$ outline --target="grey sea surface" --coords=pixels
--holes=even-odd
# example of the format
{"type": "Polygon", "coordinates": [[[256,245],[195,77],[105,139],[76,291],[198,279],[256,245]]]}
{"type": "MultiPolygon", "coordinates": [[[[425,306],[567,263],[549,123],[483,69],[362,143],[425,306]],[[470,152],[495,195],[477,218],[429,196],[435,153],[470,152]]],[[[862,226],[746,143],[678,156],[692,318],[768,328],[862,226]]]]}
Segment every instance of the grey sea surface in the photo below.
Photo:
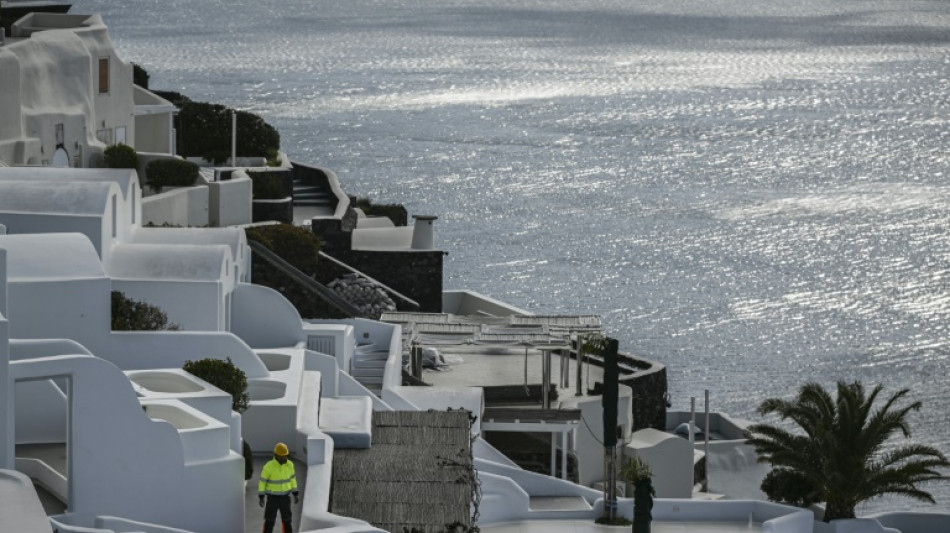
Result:
{"type": "MultiPolygon", "coordinates": [[[[950,181],[947,176],[950,109],[950,3],[936,0],[647,1],[593,0],[378,0],[132,1],[75,0],[73,13],[101,13],[121,56],[148,69],[152,87],[259,113],[281,130],[283,148],[293,159],[333,168],[349,193],[406,205],[412,214],[437,214],[437,242],[446,252],[445,287],[472,289],[539,313],[598,313],[624,349],[668,365],[672,407],[682,410],[709,388],[712,409],[756,420],[755,407],[768,396],[792,396],[805,381],[859,380],[892,392],[907,386],[925,406],[912,417],[913,440],[950,453],[948,369],[950,365],[950,181]]],[[[905,508],[950,511],[950,482],[930,484],[937,506],[896,498],[876,500],[859,508],[859,514],[905,508]]]]}

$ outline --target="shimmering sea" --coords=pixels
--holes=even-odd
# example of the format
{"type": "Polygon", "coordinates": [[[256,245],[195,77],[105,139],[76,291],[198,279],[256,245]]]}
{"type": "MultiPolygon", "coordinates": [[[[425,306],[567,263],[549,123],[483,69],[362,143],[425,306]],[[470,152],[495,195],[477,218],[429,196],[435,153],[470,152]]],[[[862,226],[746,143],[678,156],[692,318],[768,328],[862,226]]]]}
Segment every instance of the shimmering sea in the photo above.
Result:
{"type": "MultiPolygon", "coordinates": [[[[934,0],[791,0],[786,2],[731,0],[321,0],[139,0],[135,1],[75,0],[73,13],[101,13],[123,59],[139,63],[151,73],[151,86],[258,113],[281,130],[283,148],[293,159],[333,168],[349,193],[406,205],[412,214],[435,214],[438,245],[446,251],[445,288],[469,288],[540,313],[598,313],[624,349],[668,365],[672,407],[688,410],[690,396],[711,390],[711,408],[751,420],[764,397],[792,395],[805,381],[859,380],[894,391],[908,386],[925,407],[913,417],[913,440],[950,451],[950,154],[950,2],[934,0]]],[[[938,506],[891,498],[863,506],[858,513],[910,507],[950,512],[949,482],[930,486],[938,506]]]]}

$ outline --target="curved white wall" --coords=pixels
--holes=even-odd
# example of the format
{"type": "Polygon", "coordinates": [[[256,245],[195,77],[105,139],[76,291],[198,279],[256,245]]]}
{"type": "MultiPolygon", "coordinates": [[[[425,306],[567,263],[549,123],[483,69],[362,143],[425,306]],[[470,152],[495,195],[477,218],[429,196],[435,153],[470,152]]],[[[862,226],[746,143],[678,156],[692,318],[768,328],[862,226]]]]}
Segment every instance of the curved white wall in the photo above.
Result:
{"type": "Polygon", "coordinates": [[[187,360],[197,360],[207,358],[215,358],[223,360],[229,357],[234,364],[245,373],[248,379],[267,378],[269,373],[265,366],[251,348],[235,335],[228,332],[169,332],[113,332],[111,336],[111,352],[108,360],[123,370],[141,370],[167,368],[181,368],[187,360]]]}
{"type": "Polygon", "coordinates": [[[182,331],[221,331],[225,330],[224,288],[222,282],[216,281],[144,280],[112,279],[112,289],[123,292],[128,298],[147,302],[158,307],[167,314],[169,323],[179,326],[182,331]]]}
{"type": "Polygon", "coordinates": [[[303,325],[299,314],[290,302],[273,289],[253,284],[239,284],[233,293],[231,331],[253,348],[269,348],[290,347],[304,341],[303,325]]]}
{"type": "Polygon", "coordinates": [[[97,279],[27,282],[11,282],[8,286],[10,333],[11,337],[21,339],[72,339],[96,355],[107,354],[109,349],[108,339],[111,326],[111,305],[109,297],[110,285],[108,278],[97,279]]]}
{"type": "Polygon", "coordinates": [[[122,372],[109,362],[90,356],[63,356],[13,362],[10,367],[13,380],[27,380],[56,375],[71,375],[70,400],[74,418],[69,439],[70,454],[69,461],[70,511],[89,523],[96,515],[110,515],[212,533],[230,533],[243,530],[243,459],[231,451],[225,438],[215,459],[207,459],[187,464],[181,434],[169,423],[152,421],[144,413],[130,382],[122,372]]]}

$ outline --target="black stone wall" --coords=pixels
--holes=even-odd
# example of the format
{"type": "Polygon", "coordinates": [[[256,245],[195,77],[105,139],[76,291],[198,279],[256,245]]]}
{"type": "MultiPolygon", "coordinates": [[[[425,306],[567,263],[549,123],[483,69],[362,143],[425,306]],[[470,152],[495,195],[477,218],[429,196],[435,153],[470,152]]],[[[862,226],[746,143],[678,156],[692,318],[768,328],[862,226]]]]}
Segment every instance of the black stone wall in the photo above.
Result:
{"type": "Polygon", "coordinates": [[[413,310],[425,312],[441,312],[443,287],[442,280],[444,251],[405,251],[389,252],[342,250],[338,248],[332,253],[333,257],[351,266],[419,303],[420,309],[414,309],[404,300],[394,297],[398,310],[413,310]]]}
{"type": "Polygon", "coordinates": [[[264,200],[260,201],[256,200],[252,201],[252,222],[276,221],[290,224],[293,223],[293,206],[291,197],[283,200],[264,200]]]}
{"type": "Polygon", "coordinates": [[[625,379],[622,375],[620,382],[631,387],[632,391],[633,432],[648,427],[665,431],[667,406],[667,375],[665,366],[653,363],[650,369],[636,374],[625,379]]]}

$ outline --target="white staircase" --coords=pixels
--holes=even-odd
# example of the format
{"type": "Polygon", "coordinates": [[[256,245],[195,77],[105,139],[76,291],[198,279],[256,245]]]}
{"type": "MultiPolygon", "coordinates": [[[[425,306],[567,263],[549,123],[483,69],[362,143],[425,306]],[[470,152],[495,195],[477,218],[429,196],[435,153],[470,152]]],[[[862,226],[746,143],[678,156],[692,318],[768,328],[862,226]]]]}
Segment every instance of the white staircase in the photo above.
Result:
{"type": "Polygon", "coordinates": [[[376,348],[375,345],[364,345],[357,346],[351,364],[352,368],[351,375],[361,384],[376,395],[380,396],[381,394],[386,363],[389,355],[388,350],[381,350],[376,348]]]}

